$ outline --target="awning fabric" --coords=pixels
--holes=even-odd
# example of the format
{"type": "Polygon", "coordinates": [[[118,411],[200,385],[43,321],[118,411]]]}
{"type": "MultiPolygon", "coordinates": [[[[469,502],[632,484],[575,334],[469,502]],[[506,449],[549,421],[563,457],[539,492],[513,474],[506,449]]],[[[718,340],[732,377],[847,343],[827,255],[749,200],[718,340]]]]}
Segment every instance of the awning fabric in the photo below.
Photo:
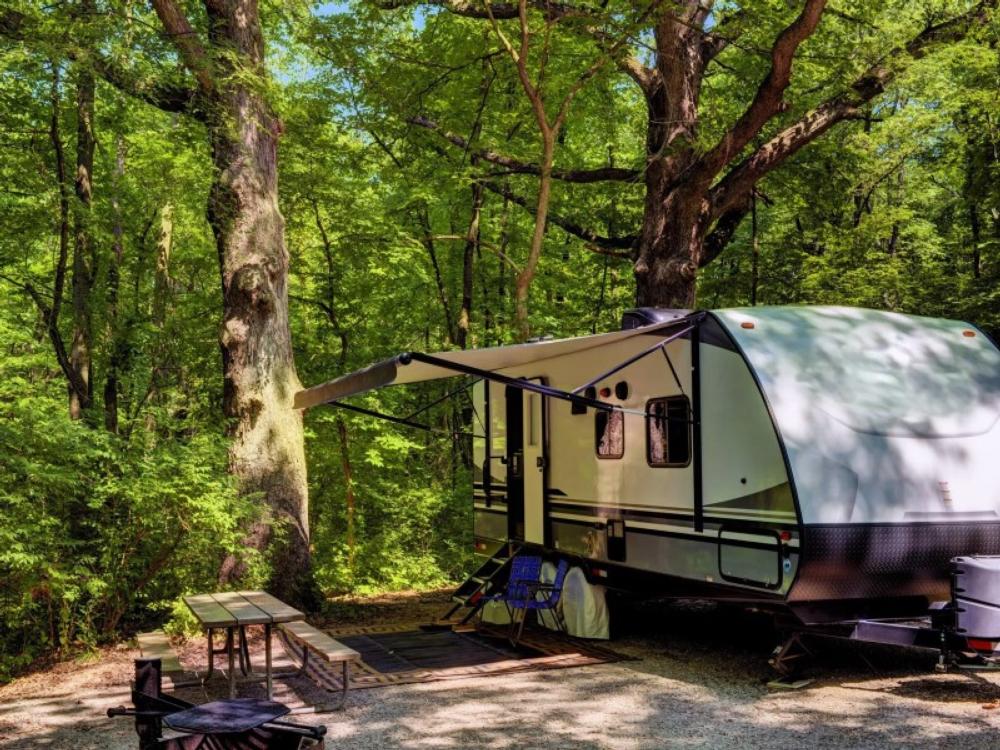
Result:
{"type": "MultiPolygon", "coordinates": [[[[580,337],[482,349],[440,352],[433,355],[436,359],[488,372],[502,371],[619,342],[636,336],[660,333],[676,328],[686,322],[687,316],[670,321],[616,332],[580,337]]],[[[414,383],[457,376],[461,373],[441,365],[418,361],[404,353],[323,384],[295,393],[294,408],[303,409],[359,394],[389,385],[414,383]]]]}

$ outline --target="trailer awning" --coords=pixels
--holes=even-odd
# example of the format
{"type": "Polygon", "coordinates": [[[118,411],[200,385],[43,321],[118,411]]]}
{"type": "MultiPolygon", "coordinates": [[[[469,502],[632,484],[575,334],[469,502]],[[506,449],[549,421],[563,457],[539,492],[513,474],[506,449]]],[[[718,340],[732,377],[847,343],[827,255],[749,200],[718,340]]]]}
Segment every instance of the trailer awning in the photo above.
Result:
{"type": "Polygon", "coordinates": [[[690,323],[691,315],[680,315],[674,320],[626,330],[589,336],[473,350],[439,352],[429,355],[403,353],[323,384],[295,393],[294,408],[304,409],[390,385],[415,383],[467,374],[471,371],[498,372],[615,343],[637,336],[666,333],[690,323]],[[422,356],[434,362],[423,361],[422,356]]]}

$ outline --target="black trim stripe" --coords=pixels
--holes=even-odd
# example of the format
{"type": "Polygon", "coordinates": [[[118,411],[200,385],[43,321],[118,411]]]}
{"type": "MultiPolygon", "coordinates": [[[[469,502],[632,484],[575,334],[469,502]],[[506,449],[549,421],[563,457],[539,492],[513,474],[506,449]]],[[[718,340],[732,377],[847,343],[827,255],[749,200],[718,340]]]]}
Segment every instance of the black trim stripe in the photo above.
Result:
{"type": "MultiPolygon", "coordinates": [[[[688,541],[703,542],[707,544],[720,544],[719,534],[708,534],[693,532],[689,534],[679,531],[668,531],[664,529],[647,529],[625,524],[625,534],[642,534],[646,536],[662,537],[668,539],[681,539],[688,541]]],[[[776,552],[780,551],[780,543],[776,537],[773,545],[762,542],[754,542],[747,539],[726,539],[724,545],[732,547],[745,547],[749,549],[759,549],[776,552]]],[[[584,526],[588,528],[603,528],[605,524],[599,521],[584,521],[573,518],[554,518],[550,520],[554,524],[569,524],[573,526],[584,526]]],[[[798,548],[792,548],[792,554],[798,554],[798,548]]]]}
{"type": "MultiPolygon", "coordinates": [[[[736,539],[726,539],[724,543],[720,543],[718,535],[707,536],[701,533],[685,534],[677,532],[630,527],[626,524],[626,534],[640,534],[651,536],[680,539],[690,541],[696,541],[719,546],[724,545],[729,546],[772,551],[777,555],[780,550],[777,541],[773,544],[736,539]]],[[[758,584],[762,588],[773,588],[758,584]]]]}
{"type": "MultiPolygon", "coordinates": [[[[631,527],[626,524],[625,529],[626,534],[644,535],[649,536],[701,542],[714,545],[720,545],[719,536],[695,532],[688,534],[676,531],[631,527]]],[[[736,539],[726,539],[724,543],[727,546],[739,547],[779,552],[780,546],[777,540],[772,544],[736,539]]],[[[603,528],[605,524],[597,521],[589,522],[576,519],[552,518],[550,523],[573,525],[590,528],[603,528]]],[[[797,548],[792,548],[792,554],[798,554],[797,548]]]]}
{"type": "Polygon", "coordinates": [[[600,529],[604,528],[606,524],[598,519],[591,522],[576,519],[571,519],[558,517],[554,517],[550,519],[550,525],[563,524],[581,526],[589,528],[600,529]]]}
{"type": "MultiPolygon", "coordinates": [[[[596,517],[630,520],[664,520],[675,521],[694,526],[694,514],[684,514],[656,511],[643,511],[603,506],[587,506],[553,502],[551,506],[552,512],[574,513],[578,515],[592,515],[596,517]]],[[[726,525],[738,531],[771,530],[798,530],[792,521],[761,519],[744,519],[705,515],[703,521],[713,526],[726,525]]]]}

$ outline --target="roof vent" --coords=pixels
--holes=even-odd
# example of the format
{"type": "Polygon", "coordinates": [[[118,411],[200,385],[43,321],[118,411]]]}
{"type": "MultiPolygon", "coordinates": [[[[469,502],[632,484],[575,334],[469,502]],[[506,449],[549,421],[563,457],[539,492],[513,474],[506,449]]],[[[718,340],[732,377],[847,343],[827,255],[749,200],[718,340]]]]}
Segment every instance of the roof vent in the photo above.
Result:
{"type": "Polygon", "coordinates": [[[651,307],[644,307],[626,310],[623,315],[621,329],[626,330],[659,323],[664,323],[679,319],[691,314],[691,310],[651,307]]]}

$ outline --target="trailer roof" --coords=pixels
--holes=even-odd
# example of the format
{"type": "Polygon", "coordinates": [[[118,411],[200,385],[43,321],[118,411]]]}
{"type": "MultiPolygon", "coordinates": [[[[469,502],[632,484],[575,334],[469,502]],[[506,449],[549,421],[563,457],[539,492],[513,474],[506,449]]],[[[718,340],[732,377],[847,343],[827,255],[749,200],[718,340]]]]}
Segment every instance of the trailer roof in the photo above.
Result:
{"type": "Polygon", "coordinates": [[[818,409],[857,432],[910,437],[936,437],[982,434],[1000,419],[1000,352],[983,333],[965,322],[849,307],[819,306],[790,306],[728,309],[713,312],[740,345],[769,398],[781,427],[795,429],[818,409]]]}

